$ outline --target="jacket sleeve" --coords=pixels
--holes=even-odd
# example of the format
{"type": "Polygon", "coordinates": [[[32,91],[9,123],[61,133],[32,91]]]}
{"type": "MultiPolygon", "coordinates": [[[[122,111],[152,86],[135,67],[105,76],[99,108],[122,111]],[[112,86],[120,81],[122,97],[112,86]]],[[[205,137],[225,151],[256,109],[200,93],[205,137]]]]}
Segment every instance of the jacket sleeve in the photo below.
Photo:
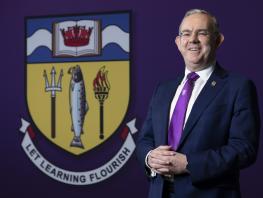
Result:
{"type": "Polygon", "coordinates": [[[236,97],[234,102],[232,114],[232,118],[230,122],[230,127],[228,133],[228,140],[226,144],[216,149],[209,149],[193,153],[187,153],[188,164],[187,168],[190,172],[192,183],[197,184],[211,180],[220,179],[226,175],[230,175],[239,172],[239,170],[252,164],[256,159],[259,141],[260,121],[259,108],[258,106],[256,89],[252,81],[246,80],[245,79],[237,91],[236,97]]]}
{"type": "Polygon", "coordinates": [[[139,132],[138,140],[137,141],[136,150],[137,158],[142,167],[144,168],[147,176],[151,176],[151,170],[147,167],[145,163],[145,159],[147,155],[149,152],[150,151],[155,148],[155,144],[154,137],[152,119],[152,108],[154,101],[155,96],[158,88],[158,86],[157,86],[151,99],[147,114],[146,118],[140,131],[139,132]]]}

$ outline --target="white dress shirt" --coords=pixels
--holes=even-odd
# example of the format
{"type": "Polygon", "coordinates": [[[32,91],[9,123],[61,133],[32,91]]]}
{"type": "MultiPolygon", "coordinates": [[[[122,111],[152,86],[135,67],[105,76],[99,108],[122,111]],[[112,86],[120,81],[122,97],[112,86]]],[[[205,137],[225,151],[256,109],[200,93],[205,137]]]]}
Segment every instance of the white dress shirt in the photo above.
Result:
{"type": "MultiPolygon", "coordinates": [[[[215,64],[212,64],[212,65],[200,71],[195,72],[199,75],[199,77],[195,82],[190,99],[188,104],[184,122],[184,127],[194,104],[197,98],[207,81],[211,75],[215,68],[215,64]]],[[[173,99],[171,103],[170,110],[169,123],[170,123],[173,113],[174,109],[180,94],[186,82],[187,78],[187,75],[192,72],[186,68],[184,77],[177,89],[173,99]]],[[[147,167],[151,169],[151,174],[152,177],[156,176],[156,172],[152,170],[148,164],[147,161],[148,161],[148,157],[150,153],[152,150],[148,152],[145,158],[145,163],[147,167]]]]}
{"type": "MultiPolygon", "coordinates": [[[[194,103],[200,93],[210,76],[214,70],[215,66],[213,65],[211,65],[203,70],[195,72],[196,73],[200,76],[199,77],[195,82],[190,99],[188,104],[184,122],[184,127],[187,120],[192,109],[194,103]]],[[[170,116],[169,118],[171,122],[171,120],[173,113],[174,109],[180,94],[187,80],[187,75],[192,72],[186,68],[185,71],[185,75],[183,79],[177,89],[173,99],[171,103],[170,110],[170,116]]]]}

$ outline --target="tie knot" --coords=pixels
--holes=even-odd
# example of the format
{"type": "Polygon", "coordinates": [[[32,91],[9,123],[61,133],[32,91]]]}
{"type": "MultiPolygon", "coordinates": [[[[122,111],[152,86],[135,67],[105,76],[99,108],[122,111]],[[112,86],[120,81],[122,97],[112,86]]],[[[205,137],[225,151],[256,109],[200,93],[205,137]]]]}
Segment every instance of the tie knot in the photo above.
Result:
{"type": "Polygon", "coordinates": [[[188,79],[193,82],[194,81],[196,81],[199,77],[199,75],[197,73],[193,72],[192,72],[187,75],[187,79],[188,79]]]}

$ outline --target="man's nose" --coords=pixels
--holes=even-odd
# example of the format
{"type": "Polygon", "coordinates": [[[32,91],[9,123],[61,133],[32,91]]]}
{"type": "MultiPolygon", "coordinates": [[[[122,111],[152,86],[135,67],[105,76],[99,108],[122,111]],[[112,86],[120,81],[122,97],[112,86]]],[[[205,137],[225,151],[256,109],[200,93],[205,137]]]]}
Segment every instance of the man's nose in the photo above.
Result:
{"type": "Polygon", "coordinates": [[[192,43],[198,43],[199,41],[198,37],[198,33],[193,32],[190,36],[189,41],[192,43]]]}

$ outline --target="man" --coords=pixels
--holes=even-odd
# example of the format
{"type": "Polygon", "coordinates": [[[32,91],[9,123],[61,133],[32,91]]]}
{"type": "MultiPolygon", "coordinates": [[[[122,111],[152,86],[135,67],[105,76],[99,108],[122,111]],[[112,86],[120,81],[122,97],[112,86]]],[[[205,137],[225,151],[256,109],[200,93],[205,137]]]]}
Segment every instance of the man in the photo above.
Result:
{"type": "Polygon", "coordinates": [[[174,81],[161,84],[157,87],[152,98],[147,116],[138,138],[137,151],[138,158],[150,179],[149,198],[160,198],[164,197],[179,198],[217,198],[240,197],[239,180],[239,170],[252,164],[256,159],[258,147],[260,124],[256,90],[254,84],[249,80],[241,76],[227,72],[216,61],[216,49],[222,44],[224,37],[219,31],[218,24],[216,18],[206,11],[195,9],[187,12],[184,17],[179,28],[179,34],[176,38],[175,42],[184,59],[185,65],[185,74],[179,77],[174,81]]]}

